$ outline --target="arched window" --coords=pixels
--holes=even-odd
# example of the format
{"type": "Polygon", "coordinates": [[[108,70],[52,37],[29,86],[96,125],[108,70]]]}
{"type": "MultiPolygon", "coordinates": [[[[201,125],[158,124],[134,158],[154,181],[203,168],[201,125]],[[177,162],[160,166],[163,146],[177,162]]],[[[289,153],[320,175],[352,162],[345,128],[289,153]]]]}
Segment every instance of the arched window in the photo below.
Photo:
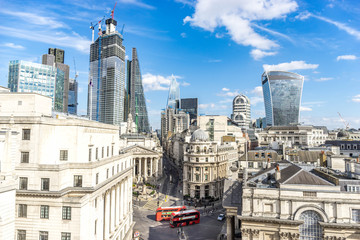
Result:
{"type": "Polygon", "coordinates": [[[305,222],[301,225],[299,230],[300,234],[300,240],[321,240],[323,236],[322,229],[322,228],[319,223],[319,222],[323,221],[322,217],[316,212],[311,210],[307,210],[302,213],[299,217],[299,219],[304,221],[305,222]]]}
{"type": "Polygon", "coordinates": [[[200,151],[200,147],[198,145],[196,148],[197,153],[201,152],[200,151]]]}

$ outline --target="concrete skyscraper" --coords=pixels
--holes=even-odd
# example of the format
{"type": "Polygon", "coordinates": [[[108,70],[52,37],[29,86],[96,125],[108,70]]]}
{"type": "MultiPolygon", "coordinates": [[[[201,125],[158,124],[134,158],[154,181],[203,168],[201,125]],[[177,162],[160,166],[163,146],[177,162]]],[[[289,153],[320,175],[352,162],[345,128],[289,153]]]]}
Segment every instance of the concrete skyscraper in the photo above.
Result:
{"type": "Polygon", "coordinates": [[[303,83],[304,77],[298,74],[289,72],[279,71],[265,71],[262,75],[262,85],[264,98],[266,117],[266,126],[280,126],[295,125],[299,124],[300,110],[303,83]]]}
{"type": "Polygon", "coordinates": [[[251,120],[250,101],[248,97],[242,94],[237,96],[236,96],[233,101],[233,113],[231,116],[232,120],[237,123],[240,127],[245,128],[249,128],[249,127],[251,120]]]}
{"type": "Polygon", "coordinates": [[[48,50],[48,54],[44,54],[42,57],[42,64],[55,67],[58,69],[62,70],[64,72],[64,76],[63,97],[63,109],[62,111],[66,113],[68,112],[68,107],[69,87],[69,66],[66,64],[64,64],[64,57],[65,53],[64,50],[55,48],[49,48],[48,50]]]}
{"type": "Polygon", "coordinates": [[[125,87],[125,48],[122,44],[123,38],[121,34],[116,29],[117,21],[111,18],[106,20],[106,31],[102,31],[100,24],[99,32],[99,36],[95,42],[91,44],[90,51],[90,64],[88,98],[88,115],[90,119],[105,123],[117,125],[124,121],[124,109],[125,87]]]}
{"type": "Polygon", "coordinates": [[[141,73],[140,68],[139,60],[137,54],[136,48],[132,48],[132,60],[127,62],[127,71],[128,69],[127,78],[127,101],[128,106],[128,110],[132,115],[137,127],[137,132],[150,132],[150,129],[145,99],[141,73]]]}

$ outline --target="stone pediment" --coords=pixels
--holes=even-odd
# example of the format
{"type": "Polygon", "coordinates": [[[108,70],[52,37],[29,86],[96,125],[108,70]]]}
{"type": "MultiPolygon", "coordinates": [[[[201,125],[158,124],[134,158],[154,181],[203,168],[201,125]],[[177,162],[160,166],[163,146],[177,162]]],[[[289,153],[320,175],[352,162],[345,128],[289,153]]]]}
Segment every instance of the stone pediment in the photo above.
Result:
{"type": "Polygon", "coordinates": [[[160,153],[151,149],[141,146],[137,145],[133,145],[133,146],[128,147],[121,150],[122,151],[126,152],[126,153],[130,152],[134,154],[135,155],[154,155],[158,156],[160,153]]]}

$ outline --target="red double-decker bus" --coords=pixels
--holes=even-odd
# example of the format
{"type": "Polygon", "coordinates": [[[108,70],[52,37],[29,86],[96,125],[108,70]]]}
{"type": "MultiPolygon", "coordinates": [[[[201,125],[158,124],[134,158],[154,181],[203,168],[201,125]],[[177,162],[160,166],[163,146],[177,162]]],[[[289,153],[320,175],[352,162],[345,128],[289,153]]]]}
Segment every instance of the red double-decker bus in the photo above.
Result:
{"type": "Polygon", "coordinates": [[[177,212],[175,212],[171,214],[170,225],[172,227],[177,227],[189,225],[196,224],[200,223],[200,212],[194,209],[192,210],[188,210],[177,212]]]}
{"type": "Polygon", "coordinates": [[[184,210],[186,210],[186,207],[184,206],[172,206],[170,207],[161,207],[157,208],[156,213],[156,221],[169,220],[170,220],[172,212],[178,212],[184,210]]]}

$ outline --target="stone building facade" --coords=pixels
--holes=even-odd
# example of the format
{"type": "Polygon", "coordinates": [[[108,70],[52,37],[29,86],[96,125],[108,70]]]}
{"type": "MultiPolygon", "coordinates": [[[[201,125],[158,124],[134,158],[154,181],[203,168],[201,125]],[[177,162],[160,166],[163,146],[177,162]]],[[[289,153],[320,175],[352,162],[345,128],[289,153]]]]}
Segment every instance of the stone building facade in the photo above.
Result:
{"type": "Polygon", "coordinates": [[[223,183],[228,174],[229,169],[232,162],[237,160],[237,148],[231,145],[219,145],[218,143],[210,141],[208,134],[204,131],[198,128],[192,135],[189,143],[184,144],[183,178],[183,194],[198,199],[213,197],[214,198],[221,198],[223,193],[223,183]]]}
{"type": "MultiPolygon", "coordinates": [[[[6,179],[10,179],[9,175],[16,176],[16,192],[14,198],[10,197],[3,198],[1,205],[13,210],[14,222],[8,221],[8,226],[14,223],[14,230],[9,232],[0,230],[6,239],[87,239],[104,239],[108,240],[131,239],[133,226],[132,211],[133,152],[121,153],[119,141],[119,127],[66,115],[52,115],[51,108],[52,103],[50,98],[36,94],[18,93],[14,94],[0,93],[0,102],[7,102],[6,107],[0,109],[0,125],[1,129],[0,154],[0,175],[6,179]]],[[[1,220],[8,214],[0,210],[1,220]]]]}

